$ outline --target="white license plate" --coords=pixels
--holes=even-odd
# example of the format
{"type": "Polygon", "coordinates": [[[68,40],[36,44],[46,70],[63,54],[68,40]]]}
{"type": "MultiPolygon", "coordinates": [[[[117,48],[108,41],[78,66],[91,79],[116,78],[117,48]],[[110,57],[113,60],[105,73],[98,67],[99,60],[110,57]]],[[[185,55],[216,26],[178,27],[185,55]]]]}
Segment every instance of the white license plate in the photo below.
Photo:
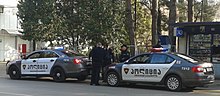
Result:
{"type": "Polygon", "coordinates": [[[211,68],[206,68],[207,71],[213,71],[213,69],[211,68]]]}
{"type": "Polygon", "coordinates": [[[210,79],[214,79],[214,76],[212,75],[210,75],[206,78],[210,79]]]}

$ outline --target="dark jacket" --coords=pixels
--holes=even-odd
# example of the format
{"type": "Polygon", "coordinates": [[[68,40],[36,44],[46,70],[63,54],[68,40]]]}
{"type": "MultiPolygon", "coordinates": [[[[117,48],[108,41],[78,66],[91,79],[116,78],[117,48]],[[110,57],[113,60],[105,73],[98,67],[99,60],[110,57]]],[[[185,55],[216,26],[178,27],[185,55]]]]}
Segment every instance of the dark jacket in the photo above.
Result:
{"type": "Polygon", "coordinates": [[[105,49],[105,55],[104,62],[104,66],[110,65],[112,62],[115,62],[114,52],[113,54],[112,49],[105,49]]]}
{"type": "Polygon", "coordinates": [[[93,65],[97,66],[101,66],[101,64],[102,64],[104,59],[105,53],[104,49],[100,47],[94,47],[91,51],[89,55],[89,57],[93,57],[92,58],[93,65]]]}
{"type": "Polygon", "coordinates": [[[130,54],[126,49],[125,51],[121,51],[121,53],[119,57],[119,62],[123,62],[129,59],[130,58],[130,54]]]}

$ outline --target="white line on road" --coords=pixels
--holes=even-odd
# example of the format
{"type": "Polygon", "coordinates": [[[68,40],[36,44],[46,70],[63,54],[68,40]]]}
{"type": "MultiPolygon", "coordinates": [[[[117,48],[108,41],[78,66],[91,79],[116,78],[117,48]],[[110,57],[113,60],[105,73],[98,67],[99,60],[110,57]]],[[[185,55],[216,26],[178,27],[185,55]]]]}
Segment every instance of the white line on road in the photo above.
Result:
{"type": "Polygon", "coordinates": [[[10,95],[21,96],[32,96],[34,95],[22,94],[12,93],[4,92],[0,92],[0,94],[10,95]]]}

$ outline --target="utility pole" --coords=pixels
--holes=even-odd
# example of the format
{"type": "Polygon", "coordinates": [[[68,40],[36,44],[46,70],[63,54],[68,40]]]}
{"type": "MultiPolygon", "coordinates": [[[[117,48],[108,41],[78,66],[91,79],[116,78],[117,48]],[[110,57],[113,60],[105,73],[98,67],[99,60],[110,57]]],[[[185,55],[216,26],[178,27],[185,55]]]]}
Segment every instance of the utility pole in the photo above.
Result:
{"type": "Polygon", "coordinates": [[[158,38],[157,24],[158,14],[158,0],[152,0],[152,11],[151,9],[152,17],[152,44],[153,46],[157,44],[158,38]]]}

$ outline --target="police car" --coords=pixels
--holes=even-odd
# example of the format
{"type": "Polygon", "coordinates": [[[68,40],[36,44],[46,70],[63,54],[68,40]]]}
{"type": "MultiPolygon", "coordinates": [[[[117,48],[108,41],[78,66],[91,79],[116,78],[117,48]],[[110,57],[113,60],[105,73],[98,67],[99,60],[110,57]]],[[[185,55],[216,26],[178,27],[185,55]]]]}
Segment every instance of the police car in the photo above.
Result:
{"type": "Polygon", "coordinates": [[[169,90],[174,91],[179,91],[183,88],[188,88],[192,89],[196,87],[204,86],[204,85],[213,83],[214,81],[214,74],[213,65],[214,64],[201,62],[188,56],[182,54],[172,53],[144,53],[146,54],[141,54],[131,58],[125,62],[124,63],[116,64],[111,65],[106,68],[105,77],[105,79],[108,85],[113,86],[117,86],[122,82],[131,83],[143,83],[158,84],[165,85],[169,90]]]}
{"type": "Polygon", "coordinates": [[[22,59],[9,62],[6,65],[6,72],[10,77],[12,79],[19,79],[23,76],[35,76],[40,77],[45,76],[49,76],[53,77],[53,80],[58,82],[65,81],[66,78],[76,78],[81,81],[86,79],[88,75],[89,69],[90,71],[91,64],[88,59],[88,58],[80,54],[70,50],[41,50],[39,51],[35,51],[31,53],[22,59]]]}

